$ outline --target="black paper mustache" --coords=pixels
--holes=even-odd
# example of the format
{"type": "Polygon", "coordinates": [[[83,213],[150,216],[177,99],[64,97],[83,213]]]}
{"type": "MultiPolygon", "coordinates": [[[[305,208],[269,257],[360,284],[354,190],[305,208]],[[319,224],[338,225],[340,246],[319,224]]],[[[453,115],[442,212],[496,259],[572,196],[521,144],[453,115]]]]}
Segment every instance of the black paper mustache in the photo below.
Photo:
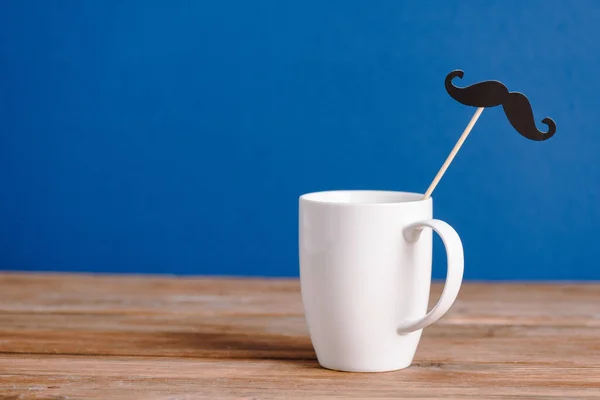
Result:
{"type": "Polygon", "coordinates": [[[547,132],[543,132],[537,129],[534,118],[532,108],[528,99],[525,95],[519,92],[510,92],[505,85],[498,81],[487,81],[481,82],[462,88],[453,85],[452,80],[456,77],[463,78],[464,74],[463,70],[456,70],[451,72],[446,76],[445,83],[446,90],[452,98],[465,105],[477,107],[494,107],[502,104],[505,114],[512,126],[523,136],[529,139],[537,141],[547,140],[555,134],[556,130],[556,123],[550,118],[543,118],[542,123],[546,124],[549,128],[547,132]]]}

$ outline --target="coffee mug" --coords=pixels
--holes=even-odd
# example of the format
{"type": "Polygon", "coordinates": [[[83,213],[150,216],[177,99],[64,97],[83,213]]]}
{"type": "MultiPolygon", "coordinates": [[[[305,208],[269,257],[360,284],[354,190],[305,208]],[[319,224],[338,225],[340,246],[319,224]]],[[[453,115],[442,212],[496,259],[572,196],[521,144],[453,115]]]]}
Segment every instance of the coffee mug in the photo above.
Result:
{"type": "Polygon", "coordinates": [[[449,310],[458,295],[463,276],[464,262],[462,243],[456,231],[445,222],[432,218],[433,200],[417,193],[386,191],[329,191],[304,194],[299,199],[299,252],[301,292],[309,334],[320,365],[328,369],[353,372],[380,372],[402,369],[411,365],[424,328],[435,322],[449,310]],[[436,231],[444,243],[447,254],[447,275],[444,290],[437,304],[427,313],[431,282],[432,256],[432,231],[436,231]]]}

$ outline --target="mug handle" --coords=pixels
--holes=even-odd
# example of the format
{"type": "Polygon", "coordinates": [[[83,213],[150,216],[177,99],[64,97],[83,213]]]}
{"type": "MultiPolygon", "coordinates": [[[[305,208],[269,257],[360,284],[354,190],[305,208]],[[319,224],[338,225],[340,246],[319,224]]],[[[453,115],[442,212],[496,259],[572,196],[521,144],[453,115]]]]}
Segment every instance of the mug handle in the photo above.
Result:
{"type": "Polygon", "coordinates": [[[457,233],[450,225],[443,221],[435,219],[431,219],[410,224],[403,229],[403,237],[410,243],[417,242],[424,228],[432,228],[441,238],[444,244],[447,255],[447,275],[444,289],[438,302],[433,309],[423,317],[419,319],[402,323],[397,329],[398,334],[406,334],[426,327],[437,321],[440,318],[449,310],[455,301],[459,292],[462,281],[464,269],[464,256],[462,243],[457,233]]]}

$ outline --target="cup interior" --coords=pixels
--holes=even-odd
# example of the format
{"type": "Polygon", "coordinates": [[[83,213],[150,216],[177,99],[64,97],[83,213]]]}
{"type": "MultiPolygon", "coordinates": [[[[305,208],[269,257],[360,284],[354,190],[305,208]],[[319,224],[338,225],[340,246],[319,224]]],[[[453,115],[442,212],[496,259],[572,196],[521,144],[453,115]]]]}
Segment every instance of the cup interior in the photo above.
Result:
{"type": "Polygon", "coordinates": [[[309,193],[302,195],[300,199],[313,202],[340,204],[394,204],[423,201],[423,194],[410,192],[388,191],[366,190],[335,190],[333,191],[328,191],[309,193]]]}

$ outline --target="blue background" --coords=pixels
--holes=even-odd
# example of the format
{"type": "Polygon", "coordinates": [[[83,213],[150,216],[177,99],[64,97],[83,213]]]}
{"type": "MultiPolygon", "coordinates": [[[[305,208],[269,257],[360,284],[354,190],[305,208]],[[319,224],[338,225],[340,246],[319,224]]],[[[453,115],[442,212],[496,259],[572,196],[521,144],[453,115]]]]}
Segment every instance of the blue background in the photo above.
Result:
{"type": "MultiPolygon", "coordinates": [[[[599,70],[600,2],[588,1],[326,1],[49,1],[1,0],[0,6],[0,269],[29,270],[284,276],[297,276],[297,197],[304,192],[333,189],[386,189],[424,192],[475,110],[453,101],[442,86],[445,75],[457,67],[466,71],[462,85],[495,78],[530,98],[538,124],[546,115],[557,121],[557,134],[547,142],[528,141],[512,129],[500,108],[487,109],[435,192],[435,215],[453,225],[464,239],[467,279],[600,279],[598,232],[600,195],[599,70]]],[[[436,239],[434,277],[444,277],[444,255],[440,241],[436,239]]]]}

